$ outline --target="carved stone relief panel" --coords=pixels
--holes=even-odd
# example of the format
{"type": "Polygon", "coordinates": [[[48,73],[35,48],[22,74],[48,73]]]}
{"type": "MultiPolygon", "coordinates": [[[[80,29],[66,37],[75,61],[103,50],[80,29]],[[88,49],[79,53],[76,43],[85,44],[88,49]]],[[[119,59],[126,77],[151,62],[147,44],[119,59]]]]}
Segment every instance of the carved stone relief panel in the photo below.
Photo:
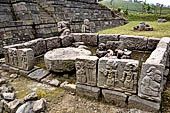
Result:
{"type": "Polygon", "coordinates": [[[83,57],[78,57],[76,60],[75,67],[76,65],[76,73],[77,83],[80,84],[84,84],[94,86],[98,85],[97,84],[97,65],[98,57],[94,56],[81,56],[83,57]]]}
{"type": "Polygon", "coordinates": [[[135,60],[125,59],[116,59],[102,58],[99,60],[98,71],[98,87],[104,88],[112,90],[123,91],[121,92],[137,93],[137,88],[138,76],[139,62],[135,60]]]}
{"type": "Polygon", "coordinates": [[[34,53],[32,49],[28,48],[23,48],[25,49],[18,49],[18,58],[20,59],[19,62],[19,68],[20,68],[27,71],[32,69],[34,66],[34,53]]]}
{"type": "Polygon", "coordinates": [[[163,86],[162,88],[163,80],[163,73],[165,69],[165,66],[164,65],[160,65],[146,64],[147,63],[143,64],[142,69],[142,73],[139,80],[138,87],[138,96],[142,97],[140,98],[150,99],[148,100],[159,101],[157,102],[161,101],[161,93],[163,86]]]}
{"type": "Polygon", "coordinates": [[[17,49],[15,48],[9,48],[8,50],[8,54],[9,58],[8,56],[9,60],[8,58],[9,65],[16,67],[18,66],[18,58],[17,49]]]}

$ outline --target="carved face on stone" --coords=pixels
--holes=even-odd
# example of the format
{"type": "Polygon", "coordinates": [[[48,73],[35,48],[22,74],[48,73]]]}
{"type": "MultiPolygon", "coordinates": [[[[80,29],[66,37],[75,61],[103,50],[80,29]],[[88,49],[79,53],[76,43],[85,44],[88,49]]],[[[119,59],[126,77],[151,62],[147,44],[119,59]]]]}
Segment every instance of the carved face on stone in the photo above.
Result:
{"type": "Polygon", "coordinates": [[[89,25],[89,23],[90,23],[88,19],[85,19],[84,22],[85,25],[89,25]]]}
{"type": "Polygon", "coordinates": [[[161,77],[162,79],[161,74],[161,72],[158,70],[155,71],[154,80],[159,83],[161,82],[161,77]]]}
{"type": "Polygon", "coordinates": [[[98,48],[101,52],[102,51],[106,49],[106,45],[104,43],[100,43],[98,48]]]}

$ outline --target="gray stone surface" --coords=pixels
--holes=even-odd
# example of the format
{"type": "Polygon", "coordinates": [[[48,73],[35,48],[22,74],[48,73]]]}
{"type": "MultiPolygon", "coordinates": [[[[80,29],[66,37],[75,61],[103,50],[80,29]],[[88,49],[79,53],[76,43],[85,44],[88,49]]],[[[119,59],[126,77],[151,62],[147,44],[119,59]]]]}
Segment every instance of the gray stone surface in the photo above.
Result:
{"type": "Polygon", "coordinates": [[[34,66],[34,68],[33,69],[28,71],[22,70],[20,68],[19,73],[21,75],[22,75],[26,76],[32,72],[38,69],[40,69],[40,67],[34,66]]]}
{"type": "Polygon", "coordinates": [[[78,56],[90,56],[91,54],[92,53],[88,50],[75,48],[67,47],[69,48],[63,48],[55,49],[46,53],[44,56],[45,63],[48,70],[56,72],[67,72],[71,71],[75,69],[75,61],[78,56]]]}
{"type": "Polygon", "coordinates": [[[164,65],[156,64],[150,64],[144,63],[142,66],[141,74],[139,79],[138,86],[138,95],[139,97],[153,101],[155,101],[160,102],[161,100],[161,92],[163,88],[162,85],[163,87],[163,73],[165,69],[165,66],[164,65]]]}
{"type": "Polygon", "coordinates": [[[140,50],[145,51],[147,47],[147,43],[148,41],[146,37],[138,36],[125,35],[121,35],[120,37],[120,41],[123,41],[124,45],[125,50],[126,49],[133,50],[140,50]]]}
{"type": "Polygon", "coordinates": [[[85,96],[90,98],[94,98],[98,100],[100,95],[100,88],[96,87],[92,87],[90,86],[77,84],[76,87],[76,94],[80,96],[85,96]]]}
{"type": "Polygon", "coordinates": [[[74,41],[77,42],[84,42],[85,44],[86,45],[95,46],[99,45],[97,43],[98,38],[98,34],[96,33],[72,33],[73,38],[74,36],[74,41]]]}
{"type": "Polygon", "coordinates": [[[58,37],[61,39],[61,43],[63,47],[67,47],[71,46],[74,41],[74,37],[73,39],[72,35],[66,35],[58,37]]]}
{"type": "Polygon", "coordinates": [[[121,35],[118,34],[99,34],[98,38],[99,36],[99,45],[101,43],[105,43],[106,45],[107,41],[118,41],[119,40],[119,36],[121,35]]]}
{"type": "Polygon", "coordinates": [[[50,72],[43,69],[38,69],[34,71],[28,75],[29,78],[39,81],[44,78],[49,74],[50,74],[50,72]]]}
{"type": "Polygon", "coordinates": [[[36,92],[32,92],[34,93],[31,93],[27,95],[24,97],[24,101],[28,101],[37,100],[38,98],[38,96],[36,92]]]}
{"type": "Polygon", "coordinates": [[[97,69],[98,57],[94,56],[80,56],[82,57],[77,57],[75,65],[76,67],[76,78],[78,79],[76,79],[78,84],[84,84],[92,86],[97,86],[97,69]]]}
{"type": "Polygon", "coordinates": [[[49,51],[53,49],[61,47],[61,39],[58,37],[53,37],[45,39],[47,47],[48,52],[49,51]]]}
{"type": "Polygon", "coordinates": [[[18,49],[18,67],[21,69],[28,71],[34,68],[35,58],[34,57],[34,53],[32,49],[28,48],[23,48],[25,49],[18,49]]]}
{"type": "Polygon", "coordinates": [[[46,100],[44,98],[40,98],[42,99],[35,101],[33,107],[33,111],[36,113],[45,111],[46,107],[46,100]]]}
{"type": "Polygon", "coordinates": [[[40,81],[42,82],[53,86],[58,87],[61,83],[59,80],[50,74],[50,75],[40,81]]]}
{"type": "Polygon", "coordinates": [[[17,113],[35,113],[33,110],[33,105],[34,105],[32,101],[28,101],[30,102],[27,102],[19,107],[16,112],[17,113]]]}
{"type": "Polygon", "coordinates": [[[139,98],[140,97],[134,96],[130,96],[128,100],[128,108],[136,108],[144,111],[148,111],[154,113],[160,113],[161,103],[158,103],[154,102],[139,98]]]}
{"type": "Polygon", "coordinates": [[[135,60],[127,59],[112,59],[104,57],[100,59],[99,58],[98,71],[98,79],[97,86],[99,87],[108,89],[113,90],[124,92],[127,92],[136,94],[137,92],[137,86],[139,66],[139,61],[135,60]]]}
{"type": "Polygon", "coordinates": [[[38,39],[37,39],[24,43],[25,48],[31,48],[33,50],[34,54],[34,56],[38,56],[41,55],[46,52],[46,45],[45,40],[44,40],[40,38],[38,39]]]}
{"type": "Polygon", "coordinates": [[[155,38],[149,37],[148,39],[147,48],[148,50],[152,50],[156,49],[158,42],[159,44],[160,39],[159,38],[155,38]]]}
{"type": "Polygon", "coordinates": [[[0,113],[3,113],[4,109],[4,105],[2,101],[0,101],[0,113]]]}
{"type": "Polygon", "coordinates": [[[123,93],[115,91],[113,91],[104,89],[103,88],[102,93],[104,97],[104,100],[108,103],[113,104],[119,107],[126,107],[127,106],[126,102],[127,96],[123,93]]]}
{"type": "Polygon", "coordinates": [[[114,51],[117,49],[119,49],[123,50],[125,48],[121,47],[123,46],[123,42],[121,41],[107,41],[106,46],[107,49],[110,49],[114,51]]]}

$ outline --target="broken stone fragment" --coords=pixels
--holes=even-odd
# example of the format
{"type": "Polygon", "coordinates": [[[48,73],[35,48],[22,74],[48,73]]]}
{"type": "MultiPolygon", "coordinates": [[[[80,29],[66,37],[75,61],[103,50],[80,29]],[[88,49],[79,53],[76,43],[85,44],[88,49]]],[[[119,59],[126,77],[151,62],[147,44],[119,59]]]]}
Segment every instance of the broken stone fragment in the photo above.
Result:
{"type": "Polygon", "coordinates": [[[36,92],[32,92],[34,93],[31,93],[24,97],[24,101],[28,101],[37,100],[38,98],[38,96],[36,92]]]}
{"type": "Polygon", "coordinates": [[[43,98],[41,98],[41,99],[34,102],[33,109],[34,112],[37,113],[45,111],[46,107],[46,100],[43,98]]]}
{"type": "Polygon", "coordinates": [[[2,93],[3,100],[4,99],[10,101],[14,100],[15,98],[15,94],[13,93],[2,93]]]}

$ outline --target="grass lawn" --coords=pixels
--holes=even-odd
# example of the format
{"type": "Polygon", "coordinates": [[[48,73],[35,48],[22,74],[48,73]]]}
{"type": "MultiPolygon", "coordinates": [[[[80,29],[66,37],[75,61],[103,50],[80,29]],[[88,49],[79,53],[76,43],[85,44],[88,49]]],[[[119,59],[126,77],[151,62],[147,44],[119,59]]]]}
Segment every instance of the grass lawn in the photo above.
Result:
{"type": "Polygon", "coordinates": [[[145,22],[147,23],[154,28],[154,31],[133,31],[133,27],[139,24],[142,21],[130,21],[129,23],[123,26],[122,26],[115,28],[105,30],[97,32],[100,34],[114,34],[129,35],[143,36],[150,37],[162,38],[163,37],[170,37],[170,22],[164,23],[158,23],[157,21],[151,22],[145,22]]]}

